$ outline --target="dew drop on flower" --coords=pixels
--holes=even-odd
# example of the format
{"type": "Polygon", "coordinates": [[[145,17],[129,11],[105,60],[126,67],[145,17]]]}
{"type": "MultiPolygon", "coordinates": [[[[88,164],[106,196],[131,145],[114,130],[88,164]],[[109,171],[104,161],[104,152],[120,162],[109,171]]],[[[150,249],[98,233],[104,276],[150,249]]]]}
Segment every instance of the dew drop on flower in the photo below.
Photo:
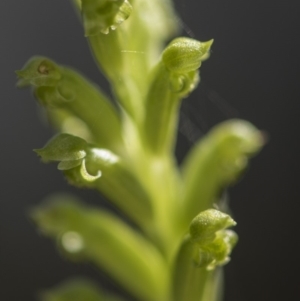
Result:
{"type": "Polygon", "coordinates": [[[62,235],[61,242],[63,247],[67,252],[72,253],[77,253],[81,251],[84,247],[84,242],[82,237],[79,233],[71,231],[68,231],[62,235]]]}

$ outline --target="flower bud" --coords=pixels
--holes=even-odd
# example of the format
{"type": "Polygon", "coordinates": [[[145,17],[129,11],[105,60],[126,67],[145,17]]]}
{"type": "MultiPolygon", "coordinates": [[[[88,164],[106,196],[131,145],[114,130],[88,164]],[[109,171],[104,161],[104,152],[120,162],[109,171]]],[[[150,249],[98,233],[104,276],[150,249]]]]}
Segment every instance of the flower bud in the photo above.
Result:
{"type": "Polygon", "coordinates": [[[40,149],[36,149],[35,151],[38,155],[42,157],[43,161],[47,162],[52,161],[70,161],[79,160],[85,158],[86,156],[87,143],[83,139],[67,134],[62,134],[58,135],[53,138],[46,144],[44,148],[40,149]]]}
{"type": "Polygon", "coordinates": [[[70,68],[59,65],[49,59],[42,57],[34,57],[26,64],[23,69],[17,72],[19,79],[19,86],[33,86],[33,91],[35,96],[38,100],[46,109],[50,118],[58,120],[62,131],[66,130],[66,124],[70,121],[77,121],[78,128],[77,133],[87,133],[86,137],[90,136],[92,141],[103,147],[108,148],[118,153],[123,152],[123,142],[120,116],[110,101],[97,86],[91,83],[83,76],[70,68]],[[81,126],[84,131],[79,131],[81,126]]]}
{"type": "Polygon", "coordinates": [[[207,58],[209,54],[210,48],[214,40],[212,40],[205,42],[200,42],[196,40],[189,38],[181,37],[176,39],[172,41],[164,51],[162,57],[163,62],[168,70],[175,73],[183,73],[190,72],[196,70],[201,66],[201,62],[207,58]]]}
{"type": "Polygon", "coordinates": [[[236,225],[236,222],[228,215],[217,210],[213,209],[209,209],[202,212],[193,219],[190,226],[190,234],[193,241],[198,242],[205,242],[214,239],[216,232],[227,228],[236,225]]]}
{"type": "Polygon", "coordinates": [[[17,85],[20,87],[31,85],[36,86],[55,86],[62,76],[60,67],[52,61],[44,57],[32,57],[26,64],[23,69],[15,72],[19,78],[17,85]]]}
{"type": "Polygon", "coordinates": [[[194,259],[195,263],[200,267],[204,267],[208,270],[213,270],[217,266],[226,264],[230,259],[230,254],[237,241],[237,236],[235,232],[227,229],[228,227],[235,226],[236,222],[228,215],[217,210],[213,209],[209,209],[200,213],[200,214],[192,220],[190,227],[190,240],[197,245],[199,249],[197,255],[194,259]]]}

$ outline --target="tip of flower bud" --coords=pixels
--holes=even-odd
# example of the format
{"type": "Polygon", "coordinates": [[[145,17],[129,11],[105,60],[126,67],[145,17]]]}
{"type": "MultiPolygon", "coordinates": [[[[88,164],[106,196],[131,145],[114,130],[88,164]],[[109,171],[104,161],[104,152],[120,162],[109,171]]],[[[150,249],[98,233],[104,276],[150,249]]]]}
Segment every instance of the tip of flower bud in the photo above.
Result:
{"type": "Polygon", "coordinates": [[[190,38],[182,37],[181,38],[177,38],[172,41],[163,52],[162,57],[163,62],[168,70],[172,72],[179,73],[185,73],[197,70],[201,65],[202,61],[209,57],[211,45],[213,44],[213,39],[206,42],[201,42],[190,38]]]}
{"type": "Polygon", "coordinates": [[[212,240],[215,236],[216,232],[227,228],[236,225],[236,222],[228,215],[220,211],[213,209],[209,209],[202,212],[192,220],[190,227],[190,232],[191,238],[195,241],[201,241],[212,240]]]}
{"type": "Polygon", "coordinates": [[[58,135],[53,138],[46,144],[44,148],[40,149],[33,150],[46,162],[55,161],[70,161],[79,160],[85,158],[87,145],[86,141],[78,137],[63,133],[58,135]]]}
{"type": "Polygon", "coordinates": [[[42,57],[33,57],[26,63],[23,69],[15,71],[20,81],[16,84],[20,87],[31,85],[38,86],[54,86],[61,77],[61,73],[59,67],[52,61],[46,58],[42,57]]]}

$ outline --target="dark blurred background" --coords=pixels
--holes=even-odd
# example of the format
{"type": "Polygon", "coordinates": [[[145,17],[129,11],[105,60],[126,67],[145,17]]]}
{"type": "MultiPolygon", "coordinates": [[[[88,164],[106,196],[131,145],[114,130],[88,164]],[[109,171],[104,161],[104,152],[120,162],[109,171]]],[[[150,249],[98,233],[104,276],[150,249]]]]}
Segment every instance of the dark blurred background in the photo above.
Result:
{"type": "MultiPolygon", "coordinates": [[[[263,151],[252,161],[250,169],[238,185],[230,189],[231,207],[238,225],[236,229],[240,237],[239,243],[232,255],[233,260],[226,268],[226,282],[225,301],[300,300],[299,232],[300,228],[299,153],[300,87],[298,82],[300,78],[300,43],[299,39],[300,17],[300,2],[294,1],[268,0],[264,1],[212,0],[176,0],[176,6],[186,27],[185,34],[201,40],[215,39],[211,58],[201,66],[202,84],[185,103],[183,109],[184,122],[179,135],[178,157],[182,157],[191,144],[185,136],[185,125],[188,120],[197,135],[203,134],[217,122],[234,117],[247,119],[268,133],[269,141],[263,151]]],[[[14,70],[21,68],[28,58],[35,54],[46,55],[61,63],[75,67],[96,82],[106,85],[94,63],[85,40],[81,26],[68,1],[56,0],[1,0],[0,5],[0,32],[1,100],[0,104],[1,124],[0,254],[0,301],[33,301],[38,290],[50,287],[75,274],[88,275],[103,282],[104,286],[115,288],[113,282],[90,265],[70,263],[59,256],[52,241],[41,237],[26,215],[27,210],[49,194],[58,191],[74,191],[92,203],[99,203],[97,193],[90,191],[80,191],[68,186],[54,165],[42,165],[31,149],[43,146],[53,133],[40,119],[35,101],[28,90],[16,90],[14,70]]]]}

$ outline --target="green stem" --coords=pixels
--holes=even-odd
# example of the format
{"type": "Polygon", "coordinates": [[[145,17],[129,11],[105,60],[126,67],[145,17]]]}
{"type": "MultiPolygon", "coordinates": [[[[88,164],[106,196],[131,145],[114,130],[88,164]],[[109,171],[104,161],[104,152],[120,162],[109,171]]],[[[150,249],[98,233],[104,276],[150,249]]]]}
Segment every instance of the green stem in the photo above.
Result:
{"type": "Polygon", "coordinates": [[[192,242],[188,234],[184,240],[179,250],[178,255],[176,259],[174,268],[173,289],[173,295],[174,301],[214,301],[212,300],[207,300],[203,299],[206,284],[212,275],[213,271],[208,271],[204,268],[199,268],[194,260],[198,255],[199,249],[197,245],[193,242],[192,242]]]}

